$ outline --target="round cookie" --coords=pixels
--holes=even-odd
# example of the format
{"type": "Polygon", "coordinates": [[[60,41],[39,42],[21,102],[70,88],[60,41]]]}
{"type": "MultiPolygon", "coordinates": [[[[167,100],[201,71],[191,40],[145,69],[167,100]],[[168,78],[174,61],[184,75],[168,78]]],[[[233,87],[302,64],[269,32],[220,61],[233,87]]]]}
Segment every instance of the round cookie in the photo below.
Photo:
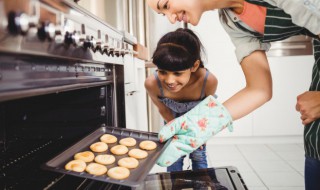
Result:
{"type": "Polygon", "coordinates": [[[127,169],[132,169],[138,167],[139,163],[137,159],[130,157],[124,157],[126,158],[122,158],[118,161],[118,165],[122,167],[129,168],[127,169]]]}
{"type": "Polygon", "coordinates": [[[91,163],[86,167],[86,171],[90,174],[95,175],[99,176],[97,175],[102,175],[106,173],[107,171],[107,167],[103,165],[96,163],[91,163]]]}
{"type": "Polygon", "coordinates": [[[145,151],[140,149],[131,149],[128,154],[129,156],[137,159],[143,159],[147,157],[148,155],[149,154],[145,151]]]}
{"type": "Polygon", "coordinates": [[[75,160],[83,160],[85,162],[92,162],[94,159],[94,154],[90,151],[83,151],[85,152],[80,152],[75,154],[74,157],[75,160]]]}
{"type": "Polygon", "coordinates": [[[129,177],[130,173],[129,169],[122,167],[115,167],[110,169],[109,168],[107,175],[111,178],[119,180],[125,179],[125,178],[129,177]]]}
{"type": "Polygon", "coordinates": [[[116,155],[122,155],[127,153],[128,152],[128,148],[126,146],[122,145],[118,145],[114,146],[110,149],[111,153],[112,153],[116,155]]]}
{"type": "Polygon", "coordinates": [[[119,144],[127,146],[131,147],[129,146],[135,146],[136,144],[136,140],[134,138],[128,137],[126,138],[124,138],[119,141],[119,144]]]}
{"type": "Polygon", "coordinates": [[[108,145],[106,143],[102,142],[95,142],[97,143],[93,143],[90,147],[91,150],[95,152],[103,152],[107,150],[108,149],[108,145]]]}
{"type": "Polygon", "coordinates": [[[107,143],[111,143],[109,144],[117,142],[117,137],[113,135],[107,134],[105,134],[101,136],[100,139],[101,141],[107,143]]]}
{"type": "Polygon", "coordinates": [[[94,161],[100,164],[107,165],[114,163],[116,159],[115,160],[115,156],[107,154],[100,154],[102,155],[97,155],[94,160],[96,160],[94,161]]]}
{"type": "Polygon", "coordinates": [[[156,148],[157,146],[157,144],[155,142],[147,140],[143,141],[139,144],[139,146],[140,148],[146,150],[152,150],[156,148]]]}
{"type": "Polygon", "coordinates": [[[84,171],[86,167],[86,163],[82,160],[73,160],[69,162],[65,165],[65,169],[68,170],[78,172],[82,172],[84,171]]]}

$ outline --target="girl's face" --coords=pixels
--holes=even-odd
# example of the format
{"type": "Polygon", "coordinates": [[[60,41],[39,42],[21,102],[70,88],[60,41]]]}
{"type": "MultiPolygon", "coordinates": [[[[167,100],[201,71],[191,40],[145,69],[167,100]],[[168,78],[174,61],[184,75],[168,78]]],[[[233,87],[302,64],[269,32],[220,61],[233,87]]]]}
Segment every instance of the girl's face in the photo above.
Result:
{"type": "Polygon", "coordinates": [[[171,23],[175,23],[177,21],[181,22],[182,21],[186,23],[189,23],[193,25],[197,25],[204,11],[204,6],[203,1],[205,0],[147,0],[148,5],[155,11],[160,14],[162,14],[166,15],[171,23]]]}
{"type": "Polygon", "coordinates": [[[176,92],[180,91],[183,87],[187,85],[190,79],[191,75],[191,69],[184,70],[180,71],[170,71],[159,69],[157,70],[159,79],[164,87],[165,88],[169,91],[172,92],[176,92]]]}

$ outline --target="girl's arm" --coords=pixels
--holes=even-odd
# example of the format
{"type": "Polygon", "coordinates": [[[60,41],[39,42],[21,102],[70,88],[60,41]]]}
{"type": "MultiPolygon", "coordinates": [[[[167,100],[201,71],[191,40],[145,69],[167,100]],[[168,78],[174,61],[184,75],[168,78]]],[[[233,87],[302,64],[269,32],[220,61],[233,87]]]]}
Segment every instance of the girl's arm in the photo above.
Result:
{"type": "Polygon", "coordinates": [[[174,119],[174,117],[170,109],[163,104],[163,103],[159,101],[158,96],[159,92],[159,88],[157,84],[157,82],[154,76],[152,75],[145,80],[145,86],[146,90],[152,101],[157,107],[159,111],[159,112],[163,118],[167,123],[174,119]]]}
{"type": "Polygon", "coordinates": [[[224,105],[228,110],[235,121],[236,120],[250,113],[271,99],[272,95],[272,79],[269,66],[265,52],[266,51],[253,51],[250,55],[246,57],[242,60],[241,65],[246,81],[246,86],[241,90],[226,101],[225,100],[224,105]]]}

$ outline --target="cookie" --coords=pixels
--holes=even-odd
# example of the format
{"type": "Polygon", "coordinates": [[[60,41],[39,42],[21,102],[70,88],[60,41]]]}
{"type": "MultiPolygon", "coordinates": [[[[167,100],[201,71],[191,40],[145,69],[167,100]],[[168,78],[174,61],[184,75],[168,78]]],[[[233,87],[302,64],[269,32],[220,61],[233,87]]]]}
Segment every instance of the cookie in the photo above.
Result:
{"type": "Polygon", "coordinates": [[[149,154],[145,151],[140,149],[131,149],[128,154],[129,156],[137,159],[143,159],[147,157],[148,155],[149,154]]]}
{"type": "Polygon", "coordinates": [[[95,152],[103,152],[107,150],[108,149],[108,145],[106,143],[102,142],[95,142],[97,143],[93,143],[90,147],[91,150],[95,152]]]}
{"type": "Polygon", "coordinates": [[[136,140],[134,138],[128,137],[126,138],[124,138],[119,141],[119,144],[127,146],[130,146],[128,147],[136,145],[136,140]]]}
{"type": "Polygon", "coordinates": [[[94,154],[90,151],[83,151],[85,152],[80,152],[75,154],[74,157],[75,160],[83,160],[85,162],[92,162],[94,159],[94,154]]]}
{"type": "Polygon", "coordinates": [[[128,169],[124,167],[115,167],[110,169],[109,168],[107,175],[111,178],[119,180],[121,180],[129,177],[130,173],[129,169],[128,169]]]}
{"type": "Polygon", "coordinates": [[[126,146],[122,145],[117,145],[115,146],[110,149],[111,153],[115,154],[116,155],[122,155],[127,153],[128,152],[128,148],[126,146]]]}
{"type": "Polygon", "coordinates": [[[140,148],[146,150],[154,150],[157,146],[157,144],[155,142],[147,140],[143,141],[139,144],[139,146],[140,148]]]}
{"type": "Polygon", "coordinates": [[[68,170],[78,172],[82,172],[84,171],[86,167],[86,163],[82,160],[73,160],[69,162],[65,165],[65,169],[68,170]]]}
{"type": "Polygon", "coordinates": [[[90,163],[86,168],[86,172],[88,172],[88,173],[93,175],[97,175],[97,176],[105,174],[107,171],[107,167],[103,165],[96,163],[90,163]]]}
{"type": "Polygon", "coordinates": [[[129,168],[127,169],[132,169],[138,167],[139,163],[137,159],[130,157],[124,157],[126,158],[122,158],[118,161],[118,165],[122,167],[129,168]]]}
{"type": "Polygon", "coordinates": [[[97,155],[94,160],[96,160],[94,161],[100,164],[107,165],[114,163],[116,159],[115,158],[113,155],[105,154],[100,154],[102,155],[97,155]]]}
{"type": "Polygon", "coordinates": [[[117,137],[113,135],[107,134],[105,134],[101,136],[100,139],[101,141],[107,143],[111,143],[109,144],[117,142],[117,137]]]}

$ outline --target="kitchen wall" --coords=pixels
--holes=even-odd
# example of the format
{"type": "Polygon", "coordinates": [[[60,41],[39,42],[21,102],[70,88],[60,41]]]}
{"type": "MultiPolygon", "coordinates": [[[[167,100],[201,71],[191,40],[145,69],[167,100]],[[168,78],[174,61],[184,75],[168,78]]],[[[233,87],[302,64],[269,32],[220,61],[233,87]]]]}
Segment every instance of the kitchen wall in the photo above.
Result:
{"type": "MultiPolygon", "coordinates": [[[[234,132],[230,133],[226,130],[219,134],[218,137],[252,137],[252,139],[268,140],[268,137],[273,137],[273,140],[280,141],[284,139],[302,142],[303,126],[300,120],[300,115],[295,110],[296,96],[307,90],[311,81],[311,72],[314,61],[312,56],[288,56],[286,57],[269,57],[270,66],[273,77],[273,96],[272,100],[261,107],[254,112],[245,117],[234,122],[234,132]]],[[[243,74],[234,54],[234,47],[225,31],[220,24],[217,11],[212,11],[204,14],[198,26],[194,27],[190,26],[199,36],[207,52],[207,62],[206,67],[217,76],[219,82],[217,91],[218,99],[222,102],[226,100],[239,90],[245,86],[245,80],[243,74]]]]}

